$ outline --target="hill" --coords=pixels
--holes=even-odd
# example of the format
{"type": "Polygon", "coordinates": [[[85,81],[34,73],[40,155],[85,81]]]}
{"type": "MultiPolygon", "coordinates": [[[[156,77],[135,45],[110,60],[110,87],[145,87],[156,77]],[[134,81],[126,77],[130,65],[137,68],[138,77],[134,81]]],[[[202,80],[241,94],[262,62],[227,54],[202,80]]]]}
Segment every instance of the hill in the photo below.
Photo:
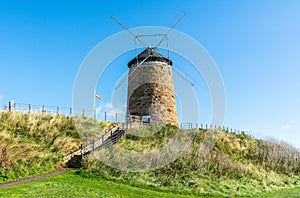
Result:
{"type": "MultiPolygon", "coordinates": [[[[267,141],[255,139],[244,134],[236,134],[223,131],[220,128],[217,132],[221,134],[212,150],[206,156],[199,156],[197,152],[204,138],[207,134],[209,130],[197,130],[190,147],[185,153],[173,162],[164,167],[145,172],[132,172],[122,171],[108,166],[100,161],[96,160],[91,156],[84,160],[84,168],[81,172],[82,176],[91,177],[97,175],[103,178],[117,182],[139,187],[186,194],[197,195],[232,196],[248,196],[283,188],[288,188],[300,185],[300,165],[299,160],[300,152],[296,149],[286,144],[270,140],[267,141]]],[[[167,143],[169,139],[175,135],[178,129],[170,125],[166,125],[157,133],[153,136],[147,137],[137,137],[129,134],[125,135],[121,141],[117,143],[118,147],[137,152],[146,152],[152,149],[158,148],[167,143]]]]}
{"type": "MultiPolygon", "coordinates": [[[[123,171],[110,167],[90,156],[82,161],[83,166],[78,172],[83,177],[109,180],[118,183],[158,191],[176,193],[188,195],[239,196],[248,196],[279,189],[295,187],[300,186],[300,172],[299,151],[287,144],[273,140],[258,140],[243,134],[235,134],[218,129],[214,132],[219,134],[219,138],[208,154],[204,156],[198,155],[198,150],[209,131],[201,129],[195,131],[190,147],[178,158],[167,166],[144,172],[137,172],[123,171]]],[[[82,134],[81,139],[76,129],[74,118],[54,114],[50,115],[13,113],[4,111],[0,113],[0,183],[53,171],[61,167],[63,157],[71,151],[79,148],[82,139],[99,135],[101,131],[90,134],[82,134]]],[[[166,124],[158,133],[148,137],[138,137],[131,134],[125,134],[116,146],[131,151],[139,153],[144,153],[154,149],[158,149],[169,143],[171,138],[178,134],[178,128],[166,124]]],[[[80,118],[81,125],[87,127],[96,125],[103,129],[110,124],[84,118],[80,118]]],[[[99,151],[106,153],[106,149],[99,151]]]]}
{"type": "MultiPolygon", "coordinates": [[[[55,114],[49,114],[45,115],[41,114],[25,114],[18,112],[12,112],[4,111],[0,113],[0,183],[6,182],[53,171],[59,169],[63,166],[62,161],[63,157],[72,151],[78,150],[81,143],[82,138],[86,139],[84,136],[80,138],[75,126],[75,122],[73,118],[55,114]]],[[[106,124],[101,122],[83,118],[79,120],[87,126],[93,124],[105,129],[106,124]]],[[[98,131],[99,134],[102,131],[98,131]]]]}

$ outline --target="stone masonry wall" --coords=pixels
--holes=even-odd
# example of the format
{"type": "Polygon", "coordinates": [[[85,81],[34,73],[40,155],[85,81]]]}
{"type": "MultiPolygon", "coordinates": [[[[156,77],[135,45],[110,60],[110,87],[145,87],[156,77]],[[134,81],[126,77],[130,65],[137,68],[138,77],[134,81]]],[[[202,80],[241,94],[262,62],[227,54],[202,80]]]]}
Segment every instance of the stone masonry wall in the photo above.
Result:
{"type": "Polygon", "coordinates": [[[151,121],[156,122],[170,123],[178,126],[178,117],[176,107],[176,100],[174,92],[174,87],[172,74],[172,70],[171,66],[165,63],[161,62],[151,61],[153,62],[146,62],[139,66],[134,66],[130,68],[128,76],[128,110],[127,114],[140,116],[149,115],[151,116],[151,121]]]}

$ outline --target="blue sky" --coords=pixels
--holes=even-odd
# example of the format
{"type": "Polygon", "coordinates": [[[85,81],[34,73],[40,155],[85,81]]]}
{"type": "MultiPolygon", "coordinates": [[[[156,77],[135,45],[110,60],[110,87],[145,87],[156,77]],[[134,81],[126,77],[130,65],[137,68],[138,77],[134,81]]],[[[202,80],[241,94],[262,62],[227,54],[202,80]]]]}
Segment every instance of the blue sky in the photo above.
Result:
{"type": "MultiPolygon", "coordinates": [[[[273,137],[289,142],[300,148],[300,12],[300,1],[294,0],[263,0],[239,0],[217,1],[212,0],[200,1],[63,1],[54,0],[50,1],[0,1],[0,104],[2,108],[10,100],[24,103],[71,106],[73,85],[79,66],[89,51],[105,38],[122,30],[109,16],[115,15],[129,27],[148,26],[160,26],[171,27],[182,14],[182,9],[189,14],[177,29],[193,37],[204,46],[214,59],[222,75],[226,91],[226,110],[225,125],[239,129],[253,131],[257,137],[273,137]]],[[[125,70],[127,57],[121,57],[115,62],[120,63],[125,61],[125,65],[116,66],[116,71],[125,70]]],[[[207,93],[203,93],[203,98],[207,99],[207,93]]],[[[104,93],[111,90],[100,90],[104,93]]],[[[209,115],[204,112],[204,117],[209,115]]],[[[199,84],[203,83],[199,78],[199,84]]]]}

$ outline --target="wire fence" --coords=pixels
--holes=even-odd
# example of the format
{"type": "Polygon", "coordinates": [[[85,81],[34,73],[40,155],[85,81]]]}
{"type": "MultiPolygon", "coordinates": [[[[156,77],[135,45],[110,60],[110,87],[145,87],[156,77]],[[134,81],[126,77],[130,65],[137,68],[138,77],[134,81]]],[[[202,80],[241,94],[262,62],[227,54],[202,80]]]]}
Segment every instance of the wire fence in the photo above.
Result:
{"type": "Polygon", "coordinates": [[[3,109],[13,112],[19,112],[31,114],[31,113],[47,115],[50,114],[56,114],[73,117],[73,116],[77,116],[90,117],[96,120],[110,122],[125,122],[125,115],[120,113],[118,113],[111,111],[102,111],[94,109],[92,110],[79,109],[75,109],[70,107],[52,106],[46,105],[39,105],[23,103],[14,102],[10,101],[8,106],[3,109]]]}
{"type": "Polygon", "coordinates": [[[236,129],[224,126],[220,126],[209,124],[201,124],[189,122],[185,122],[187,123],[180,123],[180,126],[178,126],[182,129],[188,129],[186,130],[195,129],[200,129],[204,130],[215,129],[220,129],[226,132],[228,132],[236,134],[246,135],[250,137],[255,138],[254,134],[252,132],[243,130],[236,129]]]}
{"type": "MultiPolygon", "coordinates": [[[[117,113],[112,111],[101,111],[94,109],[94,110],[76,109],[68,107],[55,106],[41,105],[28,104],[24,103],[19,103],[10,101],[8,107],[3,108],[12,112],[21,112],[30,114],[31,113],[47,115],[48,114],[56,114],[73,117],[74,116],[78,116],[91,117],[96,120],[108,122],[121,122],[126,123],[126,114],[117,113]]],[[[220,129],[227,132],[238,134],[245,135],[255,138],[254,134],[252,132],[243,130],[236,129],[224,126],[220,126],[209,124],[186,122],[179,124],[179,128],[188,130],[195,129],[200,129],[204,130],[213,129],[220,129]]]]}

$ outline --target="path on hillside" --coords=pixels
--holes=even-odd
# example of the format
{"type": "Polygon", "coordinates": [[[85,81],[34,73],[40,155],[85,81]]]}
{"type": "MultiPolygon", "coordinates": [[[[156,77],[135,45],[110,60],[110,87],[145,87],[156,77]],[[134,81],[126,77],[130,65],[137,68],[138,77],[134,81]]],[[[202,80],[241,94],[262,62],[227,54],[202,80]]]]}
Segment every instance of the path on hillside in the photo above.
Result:
{"type": "Polygon", "coordinates": [[[63,174],[72,170],[74,170],[71,168],[66,168],[59,170],[49,173],[44,174],[31,177],[22,179],[20,180],[9,182],[1,184],[0,185],[0,189],[21,184],[29,183],[30,182],[39,180],[53,176],[54,176],[58,175],[63,174]]]}

